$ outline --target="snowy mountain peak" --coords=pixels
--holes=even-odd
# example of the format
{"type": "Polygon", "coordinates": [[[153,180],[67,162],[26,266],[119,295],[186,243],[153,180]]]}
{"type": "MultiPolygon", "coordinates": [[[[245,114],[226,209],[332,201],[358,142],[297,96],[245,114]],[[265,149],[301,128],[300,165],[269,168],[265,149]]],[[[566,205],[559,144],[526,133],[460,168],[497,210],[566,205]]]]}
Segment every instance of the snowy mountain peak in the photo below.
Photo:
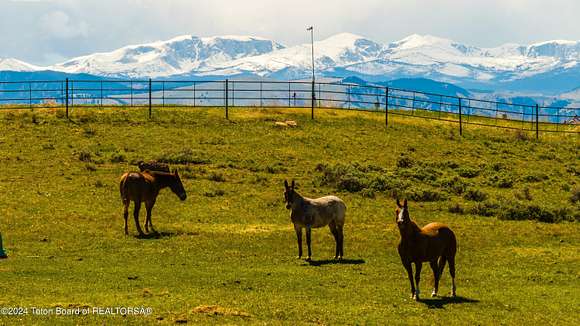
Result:
{"type": "Polygon", "coordinates": [[[13,58],[0,58],[0,71],[12,71],[25,72],[38,71],[43,70],[43,68],[38,66],[33,65],[13,58]]]}
{"type": "Polygon", "coordinates": [[[263,38],[244,36],[222,36],[201,38],[190,35],[183,35],[164,41],[159,41],[138,45],[126,46],[110,52],[93,54],[76,58],[52,67],[53,69],[72,73],[87,73],[108,76],[136,77],[143,76],[156,77],[187,73],[192,70],[207,69],[237,59],[269,53],[284,48],[281,44],[263,38]]]}
{"type": "Polygon", "coordinates": [[[420,47],[438,45],[448,45],[454,43],[451,40],[430,35],[425,35],[413,34],[399,41],[393,43],[397,48],[402,49],[418,48],[420,47]]]}

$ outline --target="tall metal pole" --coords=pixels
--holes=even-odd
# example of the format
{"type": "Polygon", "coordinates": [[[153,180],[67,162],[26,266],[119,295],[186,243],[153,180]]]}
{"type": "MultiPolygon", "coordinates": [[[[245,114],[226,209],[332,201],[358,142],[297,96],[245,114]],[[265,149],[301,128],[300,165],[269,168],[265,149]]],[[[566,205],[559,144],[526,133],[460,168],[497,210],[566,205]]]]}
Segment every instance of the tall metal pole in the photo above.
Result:
{"type": "Polygon", "coordinates": [[[311,118],[314,119],[314,115],[315,97],[315,78],[314,57],[314,53],[313,32],[313,26],[311,26],[306,29],[311,32],[311,47],[312,53],[311,51],[312,67],[312,94],[311,113],[311,118]]]}

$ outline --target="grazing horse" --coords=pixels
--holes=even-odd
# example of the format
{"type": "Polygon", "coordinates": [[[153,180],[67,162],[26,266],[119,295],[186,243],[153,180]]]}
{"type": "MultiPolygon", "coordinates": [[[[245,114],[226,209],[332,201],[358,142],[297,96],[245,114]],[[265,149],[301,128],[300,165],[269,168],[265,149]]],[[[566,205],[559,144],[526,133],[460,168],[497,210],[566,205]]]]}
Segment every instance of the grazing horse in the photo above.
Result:
{"type": "Polygon", "coordinates": [[[421,228],[410,219],[407,199],[402,206],[397,198],[396,222],[401,236],[401,240],[398,246],[398,251],[403,265],[407,272],[409,280],[411,284],[411,294],[413,299],[419,300],[419,287],[420,275],[423,262],[429,262],[434,275],[434,288],[432,294],[433,297],[437,295],[439,282],[445,266],[446,260],[449,264],[449,269],[452,280],[452,296],[456,296],[455,275],[455,258],[457,246],[455,235],[451,229],[445,225],[440,223],[431,223],[421,228]],[[416,288],[413,281],[412,268],[412,263],[414,263],[416,268],[415,275],[416,288]]]}
{"type": "Polygon", "coordinates": [[[139,163],[138,161],[138,166],[141,172],[143,172],[147,170],[153,171],[157,171],[170,173],[170,170],[168,165],[163,163],[160,163],[156,161],[152,161],[146,162],[140,161],[139,163]]]}
{"type": "Polygon", "coordinates": [[[151,212],[160,190],[164,188],[168,187],[183,201],[187,197],[180,178],[177,171],[171,173],[147,170],[143,172],[131,172],[123,174],[120,180],[120,192],[124,207],[125,234],[128,235],[128,226],[127,222],[129,205],[132,200],[135,204],[134,209],[134,217],[137,230],[140,236],[144,235],[139,223],[139,211],[141,206],[141,202],[145,202],[147,213],[145,228],[146,232],[149,232],[149,225],[155,233],[151,220],[151,212]]]}
{"type": "Polygon", "coordinates": [[[343,255],[343,229],[345,218],[346,206],[342,200],[335,196],[327,196],[315,199],[310,199],[302,196],[295,191],[295,183],[294,180],[290,187],[285,179],[285,191],[284,195],[287,209],[291,209],[291,218],[297,236],[298,248],[299,253],[298,258],[302,258],[302,228],[306,228],[306,238],[308,249],[308,255],[307,260],[311,260],[311,228],[316,228],[328,226],[335,239],[336,244],[335,259],[342,259],[343,255]]]}

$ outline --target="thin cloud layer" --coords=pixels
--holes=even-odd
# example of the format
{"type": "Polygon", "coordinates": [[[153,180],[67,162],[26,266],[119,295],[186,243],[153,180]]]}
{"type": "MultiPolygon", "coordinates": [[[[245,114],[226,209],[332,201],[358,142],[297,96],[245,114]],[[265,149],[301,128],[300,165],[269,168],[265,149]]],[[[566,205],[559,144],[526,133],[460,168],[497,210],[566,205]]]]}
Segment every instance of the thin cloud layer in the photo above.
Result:
{"type": "Polygon", "coordinates": [[[56,60],[101,51],[107,51],[126,45],[165,39],[184,34],[203,36],[231,34],[255,35],[273,39],[287,45],[292,45],[307,42],[309,38],[305,26],[314,25],[317,40],[342,32],[356,33],[380,42],[395,41],[414,33],[435,35],[478,46],[490,47],[509,42],[528,43],[554,39],[580,40],[580,21],[576,18],[580,9],[580,2],[573,0],[552,0],[548,6],[544,0],[494,0],[480,1],[432,0],[428,1],[408,0],[321,0],[314,2],[310,0],[280,1],[258,0],[233,1],[229,0],[173,0],[167,1],[136,0],[0,0],[0,57],[14,57],[36,64],[52,64],[56,60]]]}

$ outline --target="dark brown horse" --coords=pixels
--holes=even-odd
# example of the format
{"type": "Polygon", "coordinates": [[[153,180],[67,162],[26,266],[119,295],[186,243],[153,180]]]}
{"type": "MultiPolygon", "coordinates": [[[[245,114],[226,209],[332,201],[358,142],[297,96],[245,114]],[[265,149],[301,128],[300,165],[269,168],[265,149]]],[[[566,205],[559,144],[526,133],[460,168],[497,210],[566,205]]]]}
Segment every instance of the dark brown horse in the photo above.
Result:
{"type": "Polygon", "coordinates": [[[298,258],[302,258],[302,228],[306,228],[306,236],[308,251],[307,261],[311,259],[311,228],[316,228],[328,226],[335,239],[336,244],[335,259],[342,259],[344,243],[343,229],[345,218],[346,206],[342,200],[335,196],[327,196],[315,199],[306,198],[302,196],[295,191],[295,182],[293,181],[290,187],[286,181],[284,181],[285,189],[284,195],[287,209],[291,209],[291,218],[297,237],[299,254],[298,258]]]}
{"type": "Polygon", "coordinates": [[[410,219],[407,200],[401,205],[397,199],[396,221],[401,235],[401,240],[398,246],[398,251],[404,267],[406,269],[411,286],[411,294],[413,299],[419,300],[419,287],[420,275],[423,262],[429,262],[434,275],[434,288],[431,296],[436,296],[438,291],[439,281],[443,272],[446,262],[449,262],[449,269],[452,280],[452,295],[456,296],[455,275],[455,258],[457,246],[455,235],[451,229],[445,225],[440,223],[431,223],[421,228],[410,219]],[[412,263],[415,263],[415,284],[413,281],[412,263]]]}
{"type": "Polygon", "coordinates": [[[135,202],[134,211],[134,217],[137,230],[140,236],[144,235],[139,223],[139,212],[142,202],[145,202],[147,213],[145,228],[146,232],[149,232],[149,226],[155,233],[151,220],[151,212],[160,190],[164,188],[168,187],[183,201],[187,196],[177,171],[171,173],[147,170],[143,172],[131,172],[123,174],[120,181],[120,192],[124,207],[125,234],[128,234],[128,222],[127,224],[129,206],[131,201],[135,202]]]}

